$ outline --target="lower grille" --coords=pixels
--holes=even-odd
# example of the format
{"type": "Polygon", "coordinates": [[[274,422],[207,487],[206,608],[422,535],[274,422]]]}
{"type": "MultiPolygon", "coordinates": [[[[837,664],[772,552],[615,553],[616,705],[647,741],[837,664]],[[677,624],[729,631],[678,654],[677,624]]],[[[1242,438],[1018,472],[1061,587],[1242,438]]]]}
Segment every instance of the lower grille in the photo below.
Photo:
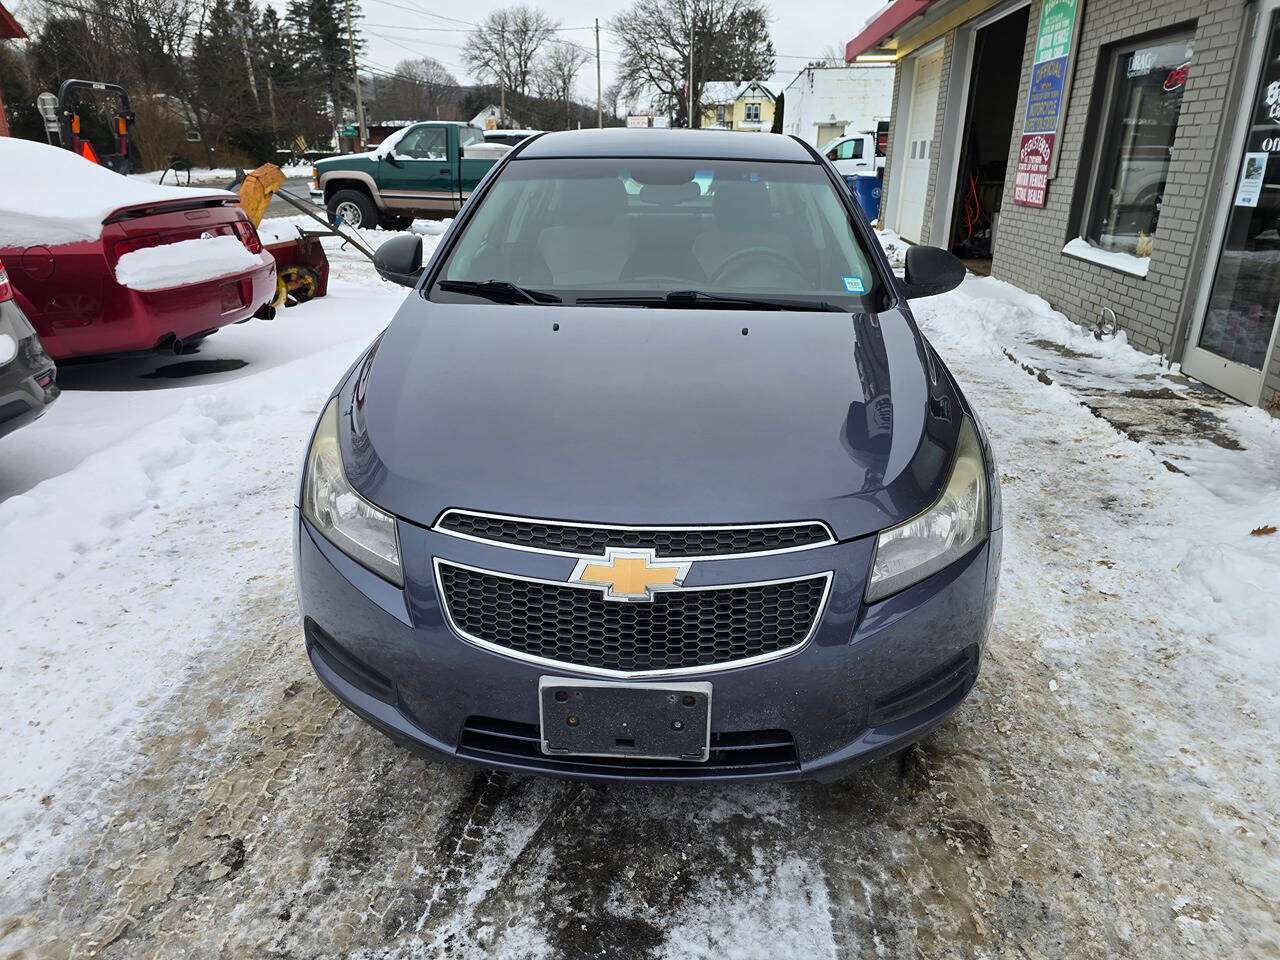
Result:
{"type": "Polygon", "coordinates": [[[526,767],[566,773],[609,775],[634,778],[683,778],[777,774],[799,771],[799,765],[794,740],[788,732],[776,730],[720,733],[712,732],[709,759],[704,762],[641,759],[629,757],[580,757],[548,756],[541,753],[539,728],[535,725],[477,716],[467,718],[459,744],[458,755],[481,762],[511,763],[526,767]]]}
{"type": "Polygon", "coordinates": [[[721,666],[785,652],[804,643],[817,623],[830,579],[828,574],[774,583],[658,592],[651,603],[622,603],[607,601],[599,590],[523,579],[437,562],[443,601],[453,624],[465,637],[522,655],[571,666],[628,674],[721,666]]]}

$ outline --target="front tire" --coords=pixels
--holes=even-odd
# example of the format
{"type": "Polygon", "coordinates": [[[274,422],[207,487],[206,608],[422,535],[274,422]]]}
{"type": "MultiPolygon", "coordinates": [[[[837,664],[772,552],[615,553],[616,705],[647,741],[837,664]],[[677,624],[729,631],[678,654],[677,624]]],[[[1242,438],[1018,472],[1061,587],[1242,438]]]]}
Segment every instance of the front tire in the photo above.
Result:
{"type": "Polygon", "coordinates": [[[335,226],[345,224],[355,229],[372,228],[378,223],[378,213],[370,197],[361,191],[351,189],[337,190],[329,199],[326,205],[331,220],[335,226]]]}

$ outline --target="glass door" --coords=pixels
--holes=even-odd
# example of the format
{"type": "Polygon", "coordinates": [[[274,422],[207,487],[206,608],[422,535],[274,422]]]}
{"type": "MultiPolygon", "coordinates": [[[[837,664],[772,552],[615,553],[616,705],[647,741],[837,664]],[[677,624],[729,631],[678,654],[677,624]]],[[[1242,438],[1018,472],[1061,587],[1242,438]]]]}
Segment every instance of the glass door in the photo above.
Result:
{"type": "Polygon", "coordinates": [[[1240,138],[1233,176],[1225,202],[1229,204],[1214,279],[1183,363],[1184,371],[1248,403],[1256,403],[1261,395],[1263,372],[1276,335],[1277,316],[1280,311],[1280,27],[1279,0],[1260,4],[1252,58],[1258,79],[1246,128],[1240,138]]]}

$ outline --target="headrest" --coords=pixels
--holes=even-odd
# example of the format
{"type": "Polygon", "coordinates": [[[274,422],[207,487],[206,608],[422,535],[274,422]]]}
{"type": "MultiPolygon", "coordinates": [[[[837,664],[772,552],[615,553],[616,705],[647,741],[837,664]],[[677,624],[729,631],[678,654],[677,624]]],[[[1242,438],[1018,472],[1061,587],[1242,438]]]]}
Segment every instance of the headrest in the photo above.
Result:
{"type": "Polygon", "coordinates": [[[573,192],[566,198],[567,206],[563,220],[564,225],[585,226],[602,226],[610,223],[625,212],[627,201],[627,193],[623,182],[615,177],[571,181],[573,192]]]}
{"type": "Polygon", "coordinates": [[[742,231],[767,228],[771,222],[771,203],[767,188],[762,181],[728,180],[715,182],[712,208],[717,229],[742,231]]]}

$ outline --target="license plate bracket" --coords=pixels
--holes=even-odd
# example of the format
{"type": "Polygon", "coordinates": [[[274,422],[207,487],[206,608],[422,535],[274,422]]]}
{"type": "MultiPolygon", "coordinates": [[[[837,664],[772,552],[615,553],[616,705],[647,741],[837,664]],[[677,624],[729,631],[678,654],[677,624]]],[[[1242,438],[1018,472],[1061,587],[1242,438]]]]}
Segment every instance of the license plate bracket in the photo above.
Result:
{"type": "Polygon", "coordinates": [[[539,709],[542,753],[549,755],[573,755],[665,760],[707,761],[709,754],[712,685],[708,682],[660,683],[600,682],[543,675],[539,681],[539,709]]]}

